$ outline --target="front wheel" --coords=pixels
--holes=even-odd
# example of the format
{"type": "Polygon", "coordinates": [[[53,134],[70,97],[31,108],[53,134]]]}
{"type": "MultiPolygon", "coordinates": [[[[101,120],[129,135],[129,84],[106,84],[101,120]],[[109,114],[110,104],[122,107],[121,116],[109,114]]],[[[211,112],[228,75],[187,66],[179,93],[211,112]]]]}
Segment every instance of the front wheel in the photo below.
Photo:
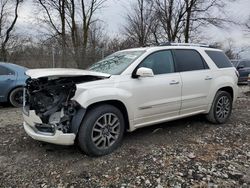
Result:
{"type": "Polygon", "coordinates": [[[78,142],[81,149],[87,154],[93,156],[100,156],[105,155],[110,153],[120,146],[123,137],[124,131],[124,119],[123,115],[120,110],[115,107],[111,105],[99,105],[89,110],[86,115],[83,121],[78,134],[78,142]]]}
{"type": "Polygon", "coordinates": [[[226,122],[230,116],[232,111],[232,98],[230,94],[228,92],[224,91],[218,91],[216,94],[210,110],[209,114],[206,115],[206,117],[210,122],[218,124],[222,124],[226,122]]]}
{"type": "Polygon", "coordinates": [[[9,101],[11,104],[12,105],[15,107],[22,107],[23,103],[23,88],[21,87],[17,87],[19,88],[14,88],[16,89],[12,90],[9,96],[9,101]]]}

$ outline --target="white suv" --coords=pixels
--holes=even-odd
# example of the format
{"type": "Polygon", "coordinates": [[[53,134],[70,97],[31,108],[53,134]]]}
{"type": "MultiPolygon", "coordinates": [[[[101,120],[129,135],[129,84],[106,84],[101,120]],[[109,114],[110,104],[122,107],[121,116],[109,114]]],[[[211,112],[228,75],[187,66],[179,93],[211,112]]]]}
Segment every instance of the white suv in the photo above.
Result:
{"type": "Polygon", "coordinates": [[[204,113],[210,122],[219,124],[227,121],[231,114],[233,102],[237,99],[238,90],[237,83],[238,79],[236,70],[222,51],[204,46],[185,44],[170,44],[165,46],[161,46],[130,49],[117,52],[91,66],[88,70],[70,69],[33,69],[26,72],[29,77],[25,92],[23,113],[24,121],[24,128],[28,135],[37,140],[62,145],[71,145],[77,142],[82,150],[89,155],[100,156],[110,153],[120,145],[125,131],[133,131],[142,127],[204,113]]]}

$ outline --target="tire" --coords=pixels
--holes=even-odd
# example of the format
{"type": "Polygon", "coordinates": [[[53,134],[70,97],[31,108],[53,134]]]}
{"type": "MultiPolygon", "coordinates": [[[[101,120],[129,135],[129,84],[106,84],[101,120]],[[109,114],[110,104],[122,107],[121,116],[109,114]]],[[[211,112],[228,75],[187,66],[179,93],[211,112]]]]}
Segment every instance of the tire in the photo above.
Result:
{"type": "Polygon", "coordinates": [[[228,92],[224,91],[218,91],[216,94],[210,110],[208,114],[206,115],[206,119],[212,123],[217,124],[222,124],[226,122],[229,118],[231,114],[232,110],[232,98],[230,94],[228,92]]]}
{"type": "Polygon", "coordinates": [[[9,97],[9,102],[10,102],[12,106],[17,107],[22,107],[23,103],[23,88],[21,87],[17,87],[19,88],[16,88],[10,92],[9,97]]]}
{"type": "Polygon", "coordinates": [[[78,133],[78,142],[80,149],[88,155],[93,156],[101,156],[109,154],[119,147],[122,141],[125,128],[123,115],[120,110],[115,107],[111,105],[99,105],[89,110],[86,115],[82,123],[78,133]],[[106,117],[106,122],[105,120],[106,117]]]}

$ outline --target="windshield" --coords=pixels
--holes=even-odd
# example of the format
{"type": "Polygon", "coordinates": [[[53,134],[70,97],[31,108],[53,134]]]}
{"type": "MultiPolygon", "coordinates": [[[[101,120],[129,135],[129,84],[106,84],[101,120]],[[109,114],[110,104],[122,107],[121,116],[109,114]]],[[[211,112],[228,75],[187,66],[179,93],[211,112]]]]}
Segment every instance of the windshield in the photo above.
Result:
{"type": "Polygon", "coordinates": [[[118,75],[120,74],[130,65],[146,51],[123,51],[121,52],[117,52],[112,54],[108,56],[102,60],[92,65],[89,69],[89,70],[99,72],[105,73],[113,75],[118,75]]]}

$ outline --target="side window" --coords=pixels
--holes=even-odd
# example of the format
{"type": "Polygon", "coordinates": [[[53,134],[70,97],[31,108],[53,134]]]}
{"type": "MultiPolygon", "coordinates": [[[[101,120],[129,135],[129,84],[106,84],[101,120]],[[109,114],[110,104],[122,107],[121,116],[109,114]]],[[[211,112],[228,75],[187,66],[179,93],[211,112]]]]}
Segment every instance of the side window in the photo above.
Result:
{"type": "Polygon", "coordinates": [[[250,61],[244,61],[242,62],[244,67],[245,68],[250,67],[250,61]]]}
{"type": "Polygon", "coordinates": [[[177,70],[180,72],[191,71],[206,69],[208,69],[208,66],[204,61],[201,56],[197,51],[193,50],[184,50],[180,49],[182,50],[174,50],[174,52],[176,63],[177,70]]]}
{"type": "Polygon", "coordinates": [[[233,66],[228,58],[223,52],[219,51],[211,51],[207,50],[206,52],[210,58],[211,58],[218,68],[224,68],[231,67],[233,66]]]}
{"type": "Polygon", "coordinates": [[[245,67],[244,62],[240,62],[237,66],[237,68],[241,67],[241,66],[245,67]]]}
{"type": "Polygon", "coordinates": [[[173,73],[174,71],[174,64],[172,55],[171,51],[167,50],[163,51],[159,51],[154,53],[150,55],[145,59],[142,62],[139,66],[140,67],[144,67],[152,69],[154,74],[156,75],[160,74],[173,73]]]}
{"type": "Polygon", "coordinates": [[[7,68],[2,66],[0,66],[0,75],[14,75],[14,72],[7,68]]]}

